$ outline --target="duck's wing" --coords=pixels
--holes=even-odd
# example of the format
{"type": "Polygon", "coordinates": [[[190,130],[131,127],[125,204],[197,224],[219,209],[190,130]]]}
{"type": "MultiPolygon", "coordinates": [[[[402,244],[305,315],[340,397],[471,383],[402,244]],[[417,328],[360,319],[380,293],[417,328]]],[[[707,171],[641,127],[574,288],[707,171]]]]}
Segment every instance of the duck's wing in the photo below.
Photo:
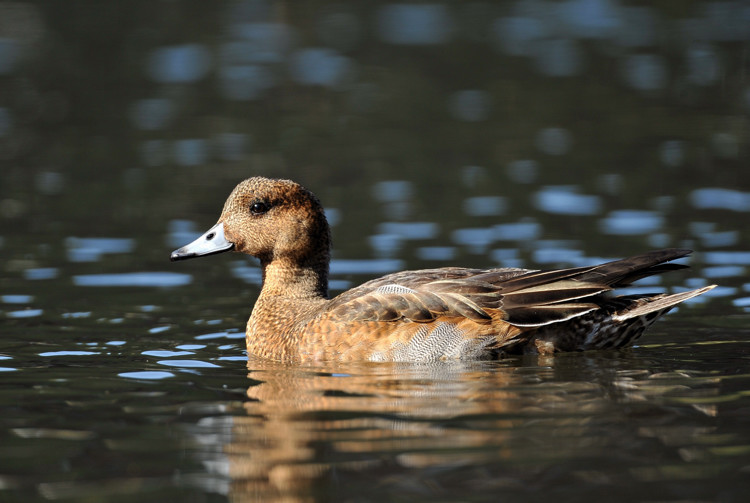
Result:
{"type": "Polygon", "coordinates": [[[409,288],[416,288],[422,285],[436,281],[455,280],[461,280],[471,278],[483,274],[491,273],[496,282],[505,280],[535,271],[529,269],[511,268],[482,269],[455,267],[445,267],[432,269],[410,270],[397,272],[373,279],[353,289],[343,293],[340,297],[345,298],[349,295],[359,295],[370,292],[386,285],[391,285],[395,284],[409,288]]]}
{"type": "Polygon", "coordinates": [[[502,269],[486,270],[451,268],[397,273],[367,283],[332,300],[326,308],[326,319],[339,322],[385,322],[402,320],[423,323],[436,321],[440,318],[461,318],[481,324],[490,324],[500,320],[517,327],[538,327],[575,318],[600,308],[599,295],[616,287],[623,286],[643,277],[685,267],[681,265],[663,263],[689,254],[689,250],[668,249],[656,251],[595,266],[545,271],[529,271],[521,269],[502,269]]]}
{"type": "Polygon", "coordinates": [[[343,322],[366,321],[386,322],[402,320],[416,322],[431,322],[443,318],[464,318],[480,324],[501,320],[517,326],[539,326],[577,316],[598,308],[596,304],[577,301],[580,299],[601,293],[610,289],[605,286],[562,280],[554,282],[554,286],[543,288],[529,287],[506,294],[501,286],[470,279],[458,280],[440,280],[420,285],[416,288],[409,288],[395,283],[383,285],[362,295],[356,296],[329,308],[330,319],[343,322]]]}

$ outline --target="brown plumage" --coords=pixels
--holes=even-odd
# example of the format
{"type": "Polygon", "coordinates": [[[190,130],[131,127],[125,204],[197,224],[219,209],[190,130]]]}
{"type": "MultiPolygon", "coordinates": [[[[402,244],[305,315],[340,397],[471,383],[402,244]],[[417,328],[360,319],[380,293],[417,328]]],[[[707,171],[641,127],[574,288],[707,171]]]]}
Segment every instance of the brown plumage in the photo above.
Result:
{"type": "Polygon", "coordinates": [[[276,360],[291,361],[327,360],[420,361],[466,358],[489,358],[503,352],[550,352],[623,347],[631,344],[654,321],[678,303],[710,290],[714,285],[682,293],[614,297],[607,295],[610,290],[628,285],[640,278],[686,267],[666,262],[688,255],[690,250],[672,249],[659,250],[595,266],[546,271],[509,268],[484,270],[453,267],[395,273],[367,282],[332,299],[327,299],[330,233],[319,199],[295,182],[257,177],[242,181],[228,197],[218,223],[198,239],[172,253],[172,261],[233,250],[259,257],[263,274],[263,287],[248,322],[246,332],[247,349],[250,355],[276,360]]]}

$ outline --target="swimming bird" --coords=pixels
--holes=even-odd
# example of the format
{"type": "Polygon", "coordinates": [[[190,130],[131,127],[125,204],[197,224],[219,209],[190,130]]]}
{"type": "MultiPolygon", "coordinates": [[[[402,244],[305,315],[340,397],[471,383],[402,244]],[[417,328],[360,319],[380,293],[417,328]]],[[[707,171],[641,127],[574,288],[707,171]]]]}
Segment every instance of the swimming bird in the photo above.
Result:
{"type": "Polygon", "coordinates": [[[260,259],[263,285],[245,329],[248,355],[279,361],[394,361],[427,362],[451,359],[489,359],[504,353],[540,353],[628,347],[659,317],[679,303],[712,289],[715,285],[673,294],[612,296],[607,293],[644,277],[687,267],[668,262],[688,255],[691,250],[663,249],[598,265],[542,271],[513,268],[480,269],[453,267],[398,272],[375,279],[328,299],[328,281],[331,239],[323,206],[315,195],[294,181],[256,177],[239,182],[226,201],[218,222],[196,240],[172,252],[173,261],[231,251],[249,254],[260,259]]]}

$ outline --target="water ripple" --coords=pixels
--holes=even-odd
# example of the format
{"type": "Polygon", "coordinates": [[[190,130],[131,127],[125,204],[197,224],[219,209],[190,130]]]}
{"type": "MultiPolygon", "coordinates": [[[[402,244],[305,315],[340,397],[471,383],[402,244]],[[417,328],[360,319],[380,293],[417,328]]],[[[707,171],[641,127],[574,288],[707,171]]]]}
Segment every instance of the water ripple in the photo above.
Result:
{"type": "Polygon", "coordinates": [[[5,313],[7,317],[14,318],[28,318],[40,316],[44,313],[42,309],[25,309],[27,310],[10,311],[5,313]]]}
{"type": "Polygon", "coordinates": [[[578,188],[574,186],[548,186],[541,189],[533,195],[533,201],[536,208],[549,213],[564,215],[577,215],[582,216],[599,214],[602,209],[602,202],[600,197],[595,195],[584,195],[577,192],[578,188]]]}
{"type": "Polygon", "coordinates": [[[221,366],[207,362],[199,360],[161,360],[157,362],[162,365],[174,367],[191,368],[218,368],[221,366]]]}
{"type": "Polygon", "coordinates": [[[702,188],[691,191],[690,199],[694,207],[700,209],[722,209],[743,212],[750,211],[750,193],[730,189],[718,188],[702,188]]]}
{"type": "Polygon", "coordinates": [[[0,301],[4,303],[11,304],[28,304],[34,300],[34,296],[30,295],[18,294],[6,294],[0,296],[0,301]]]}
{"type": "Polygon", "coordinates": [[[654,233],[662,228],[664,224],[664,217],[658,212],[642,210],[619,210],[611,212],[606,218],[600,220],[600,228],[603,233],[615,235],[637,235],[654,233]]]}
{"type": "Polygon", "coordinates": [[[39,356],[46,357],[69,356],[85,356],[98,355],[102,353],[97,352],[77,350],[64,350],[62,351],[56,351],[39,353],[39,356]]]}
{"type": "Polygon", "coordinates": [[[73,283],[77,286],[102,287],[168,287],[183,286],[192,283],[192,275],[183,273],[165,272],[134,272],[130,273],[90,274],[73,276],[73,283]]]}
{"type": "Polygon", "coordinates": [[[127,372],[119,373],[117,376],[132,379],[138,379],[155,380],[164,379],[168,378],[175,377],[175,374],[165,371],[135,371],[131,372],[127,372]]]}

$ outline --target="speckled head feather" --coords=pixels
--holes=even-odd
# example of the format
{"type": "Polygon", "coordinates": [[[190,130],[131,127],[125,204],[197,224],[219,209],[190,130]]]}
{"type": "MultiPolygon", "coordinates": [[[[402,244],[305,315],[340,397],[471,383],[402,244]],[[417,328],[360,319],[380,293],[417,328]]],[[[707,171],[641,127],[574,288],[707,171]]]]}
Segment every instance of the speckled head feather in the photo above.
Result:
{"type": "Polygon", "coordinates": [[[235,250],[257,257],[264,266],[273,263],[294,268],[300,267],[316,271],[317,291],[327,295],[328,266],[330,254],[330,232],[321,203],[314,194],[297,183],[289,180],[254,177],[245,180],[237,185],[226,201],[219,221],[224,223],[226,239],[234,244],[235,250]]]}

